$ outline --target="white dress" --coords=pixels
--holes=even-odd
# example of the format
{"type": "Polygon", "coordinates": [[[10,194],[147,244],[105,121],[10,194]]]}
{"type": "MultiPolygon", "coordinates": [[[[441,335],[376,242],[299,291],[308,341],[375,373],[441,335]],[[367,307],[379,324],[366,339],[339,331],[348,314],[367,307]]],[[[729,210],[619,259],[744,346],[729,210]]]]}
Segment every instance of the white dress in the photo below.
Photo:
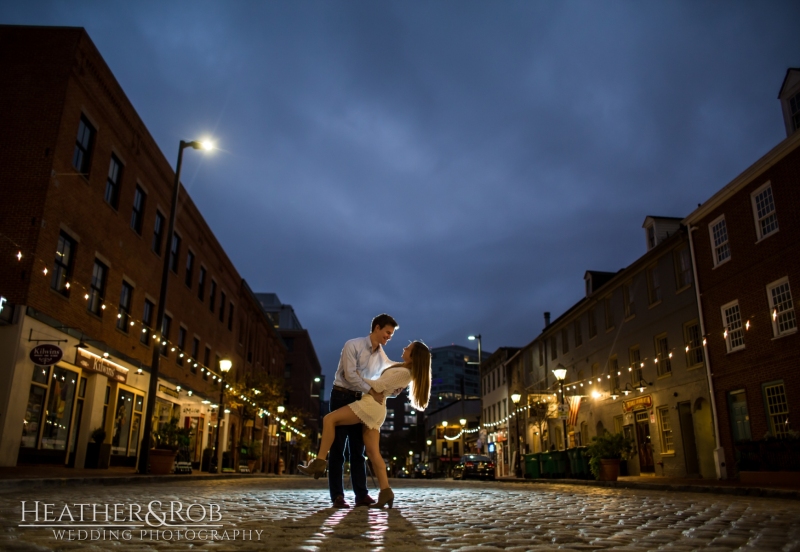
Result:
{"type": "MultiPolygon", "coordinates": [[[[385,404],[379,404],[370,394],[364,394],[361,399],[348,405],[364,424],[371,429],[379,429],[382,425],[386,416],[386,408],[385,404]]],[[[406,368],[401,366],[389,367],[375,380],[369,380],[370,384],[375,391],[382,393],[407,387],[411,381],[411,372],[406,368]]]]}

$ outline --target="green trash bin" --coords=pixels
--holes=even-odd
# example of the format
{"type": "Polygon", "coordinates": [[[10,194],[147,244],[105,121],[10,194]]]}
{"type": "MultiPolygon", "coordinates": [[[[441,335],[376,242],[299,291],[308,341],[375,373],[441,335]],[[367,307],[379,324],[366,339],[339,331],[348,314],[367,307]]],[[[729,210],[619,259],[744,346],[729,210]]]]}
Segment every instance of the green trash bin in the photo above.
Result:
{"type": "Polygon", "coordinates": [[[569,468],[569,459],[566,451],[550,451],[550,455],[552,459],[553,468],[552,477],[557,478],[564,478],[567,476],[569,468]]]}
{"type": "Polygon", "coordinates": [[[540,456],[540,462],[541,476],[545,478],[552,478],[554,473],[555,465],[552,456],[552,452],[543,452],[540,456]]]}
{"type": "Polygon", "coordinates": [[[581,475],[579,476],[584,479],[594,479],[589,465],[590,458],[587,454],[588,447],[583,446],[577,449],[577,463],[579,466],[581,475]]]}
{"type": "Polygon", "coordinates": [[[534,453],[532,454],[524,454],[525,471],[524,476],[526,478],[533,478],[533,479],[541,477],[540,466],[540,453],[534,453]]]}
{"type": "Polygon", "coordinates": [[[580,478],[580,469],[578,463],[578,449],[574,448],[566,450],[569,463],[570,471],[570,478],[580,478]]]}

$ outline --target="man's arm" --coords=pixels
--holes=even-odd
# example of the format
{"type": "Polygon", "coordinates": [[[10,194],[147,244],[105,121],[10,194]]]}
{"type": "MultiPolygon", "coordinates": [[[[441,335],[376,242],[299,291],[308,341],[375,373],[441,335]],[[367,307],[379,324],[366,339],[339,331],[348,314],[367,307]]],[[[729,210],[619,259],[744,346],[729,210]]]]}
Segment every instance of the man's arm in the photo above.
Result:
{"type": "Polygon", "coordinates": [[[365,393],[369,393],[372,388],[357,370],[357,357],[358,351],[354,342],[347,342],[344,347],[342,353],[341,362],[343,370],[342,374],[344,378],[353,388],[358,389],[365,393]]]}

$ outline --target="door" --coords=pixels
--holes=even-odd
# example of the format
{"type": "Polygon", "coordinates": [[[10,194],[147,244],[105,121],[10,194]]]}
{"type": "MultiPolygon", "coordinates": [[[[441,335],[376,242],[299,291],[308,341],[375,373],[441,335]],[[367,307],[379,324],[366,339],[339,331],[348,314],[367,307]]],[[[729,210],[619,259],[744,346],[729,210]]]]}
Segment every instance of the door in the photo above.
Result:
{"type": "Polygon", "coordinates": [[[638,453],[640,468],[640,472],[645,473],[654,473],[654,462],[652,452],[652,444],[651,442],[649,418],[647,411],[638,411],[635,416],[638,453]]]}
{"type": "Polygon", "coordinates": [[[678,408],[682,438],[685,459],[686,473],[691,476],[699,476],[700,472],[698,455],[694,430],[694,425],[691,410],[691,406],[690,402],[683,402],[678,404],[678,408]]]}
{"type": "Polygon", "coordinates": [[[745,389],[729,392],[729,407],[731,419],[732,433],[734,441],[750,440],[751,436],[749,419],[745,389]]]}

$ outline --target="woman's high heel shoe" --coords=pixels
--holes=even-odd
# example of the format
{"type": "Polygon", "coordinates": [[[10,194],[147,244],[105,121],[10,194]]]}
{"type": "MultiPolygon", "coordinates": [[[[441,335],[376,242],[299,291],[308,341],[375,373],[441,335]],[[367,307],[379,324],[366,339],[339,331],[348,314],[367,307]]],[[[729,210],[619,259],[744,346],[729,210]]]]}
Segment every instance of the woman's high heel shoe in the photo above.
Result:
{"type": "Polygon", "coordinates": [[[388,503],[389,508],[392,508],[393,503],[394,499],[394,494],[391,488],[389,488],[380,490],[377,502],[369,506],[372,508],[383,508],[384,505],[388,503]]]}
{"type": "Polygon", "coordinates": [[[324,459],[316,458],[309,463],[305,465],[298,465],[298,471],[306,475],[312,476],[316,479],[319,479],[325,472],[327,468],[327,463],[324,459]]]}

